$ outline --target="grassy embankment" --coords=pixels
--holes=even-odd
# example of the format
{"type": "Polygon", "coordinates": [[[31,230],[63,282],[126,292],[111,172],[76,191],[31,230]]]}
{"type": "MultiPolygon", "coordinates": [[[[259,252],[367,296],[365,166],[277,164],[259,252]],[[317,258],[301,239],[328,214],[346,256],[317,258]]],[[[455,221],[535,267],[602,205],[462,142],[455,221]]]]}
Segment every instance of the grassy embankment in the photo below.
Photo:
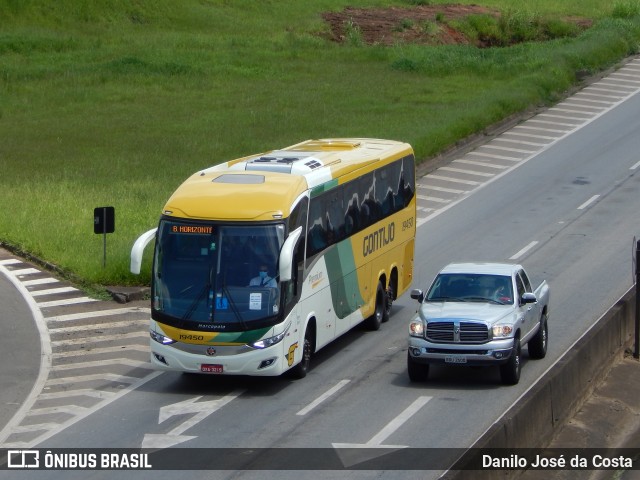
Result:
{"type": "Polygon", "coordinates": [[[139,234],[155,225],[165,200],[188,175],[202,167],[248,154],[289,145],[310,137],[355,136],[391,138],[411,142],[419,159],[426,159],[463,138],[529,106],[552,103],[577,81],[577,73],[597,73],[638,50],[640,39],[640,1],[609,2],[600,0],[533,1],[487,0],[482,5],[503,9],[509,22],[495,23],[478,17],[460,26],[470,35],[514,36],[571,35],[542,42],[531,41],[507,48],[478,49],[470,46],[365,45],[354,30],[343,45],[325,39],[321,12],[355,6],[424,4],[421,0],[390,1],[376,0],[269,1],[125,0],[0,1],[0,242],[53,263],[87,284],[128,284],[148,281],[148,266],[140,278],[128,274],[130,246],[139,234]],[[116,232],[108,237],[108,266],[102,269],[102,238],[92,233],[93,208],[108,204],[116,207],[116,232]],[[573,15],[593,19],[593,27],[579,34],[559,20],[573,15]]]}

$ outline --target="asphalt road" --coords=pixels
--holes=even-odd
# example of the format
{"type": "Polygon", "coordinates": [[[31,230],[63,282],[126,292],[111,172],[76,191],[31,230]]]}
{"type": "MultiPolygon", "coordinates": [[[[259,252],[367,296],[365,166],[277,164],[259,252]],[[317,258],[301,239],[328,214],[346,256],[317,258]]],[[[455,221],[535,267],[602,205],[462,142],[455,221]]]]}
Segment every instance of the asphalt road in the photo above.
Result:
{"type": "Polygon", "coordinates": [[[41,360],[41,353],[40,336],[33,318],[33,313],[25,298],[17,291],[19,287],[10,282],[7,276],[0,274],[0,324],[2,331],[0,338],[0,397],[0,426],[6,425],[14,416],[22,406],[27,398],[38,376],[41,360]]]}
{"type": "MultiPolygon", "coordinates": [[[[322,447],[330,449],[334,444],[464,448],[472,443],[530,387],[631,284],[631,239],[640,235],[640,174],[640,94],[623,102],[472,191],[464,193],[421,222],[416,243],[415,269],[416,285],[424,288],[439,268],[451,261],[476,260],[516,261],[526,266],[534,284],[546,277],[552,288],[549,324],[550,344],[547,358],[536,362],[525,357],[521,381],[517,386],[503,387],[495,369],[432,368],[427,384],[410,384],[405,370],[407,325],[417,306],[407,295],[395,302],[391,319],[378,333],[355,329],[322,351],[314,359],[312,371],[304,380],[185,376],[175,373],[161,374],[53,434],[37,446],[44,448],[130,448],[170,446],[217,448],[322,447]]],[[[262,478],[432,478],[439,473],[383,469],[372,471],[183,471],[181,478],[244,479],[262,478]]],[[[35,472],[38,478],[87,478],[87,472],[35,472]]],[[[158,471],[136,474],[142,478],[175,478],[175,471],[158,471]]],[[[115,478],[118,472],[91,472],[91,478],[115,478]]],[[[222,451],[209,450],[211,457],[222,451]]]]}

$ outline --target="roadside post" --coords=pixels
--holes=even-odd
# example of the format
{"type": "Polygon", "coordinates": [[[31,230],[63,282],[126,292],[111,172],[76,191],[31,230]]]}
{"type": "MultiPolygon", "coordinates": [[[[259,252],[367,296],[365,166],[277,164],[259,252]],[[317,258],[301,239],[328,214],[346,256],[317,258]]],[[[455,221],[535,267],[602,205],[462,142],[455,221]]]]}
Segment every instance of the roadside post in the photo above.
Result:
{"type": "Polygon", "coordinates": [[[94,234],[103,234],[103,268],[106,267],[106,234],[115,232],[115,211],[114,207],[98,207],[94,209],[94,234]]]}

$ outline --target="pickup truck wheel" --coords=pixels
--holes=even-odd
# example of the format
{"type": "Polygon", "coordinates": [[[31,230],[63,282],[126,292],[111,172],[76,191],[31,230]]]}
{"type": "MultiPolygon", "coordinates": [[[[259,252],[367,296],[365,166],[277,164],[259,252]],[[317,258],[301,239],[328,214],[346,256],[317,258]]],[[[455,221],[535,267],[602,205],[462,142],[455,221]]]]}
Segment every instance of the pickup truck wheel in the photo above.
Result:
{"type": "Polygon", "coordinates": [[[413,360],[409,352],[407,354],[407,364],[408,374],[410,381],[415,382],[423,382],[428,379],[429,367],[428,363],[424,365],[418,363],[413,360]]]}
{"type": "Polygon", "coordinates": [[[387,298],[386,293],[383,286],[379,281],[376,293],[375,308],[373,315],[367,319],[366,324],[367,328],[374,331],[380,329],[381,323],[388,320],[387,308],[387,298]]]}
{"type": "Polygon", "coordinates": [[[534,337],[529,341],[528,346],[529,356],[533,359],[543,359],[546,355],[548,344],[548,334],[547,315],[545,312],[540,319],[540,326],[538,331],[534,337]]]}
{"type": "Polygon", "coordinates": [[[521,370],[521,346],[520,339],[516,338],[514,341],[514,348],[508,362],[500,366],[500,372],[502,383],[508,385],[514,385],[519,382],[521,370]]]}

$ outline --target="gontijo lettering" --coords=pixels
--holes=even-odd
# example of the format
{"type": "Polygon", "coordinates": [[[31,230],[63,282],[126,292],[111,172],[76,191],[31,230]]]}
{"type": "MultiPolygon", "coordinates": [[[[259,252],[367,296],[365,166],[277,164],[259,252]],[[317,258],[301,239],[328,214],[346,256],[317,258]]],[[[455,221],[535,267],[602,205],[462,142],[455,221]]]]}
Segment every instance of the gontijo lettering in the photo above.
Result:
{"type": "Polygon", "coordinates": [[[388,226],[381,227],[380,229],[366,236],[363,241],[363,248],[362,252],[364,257],[373,253],[380,248],[387,245],[393,241],[395,236],[395,222],[391,222],[388,226]]]}

